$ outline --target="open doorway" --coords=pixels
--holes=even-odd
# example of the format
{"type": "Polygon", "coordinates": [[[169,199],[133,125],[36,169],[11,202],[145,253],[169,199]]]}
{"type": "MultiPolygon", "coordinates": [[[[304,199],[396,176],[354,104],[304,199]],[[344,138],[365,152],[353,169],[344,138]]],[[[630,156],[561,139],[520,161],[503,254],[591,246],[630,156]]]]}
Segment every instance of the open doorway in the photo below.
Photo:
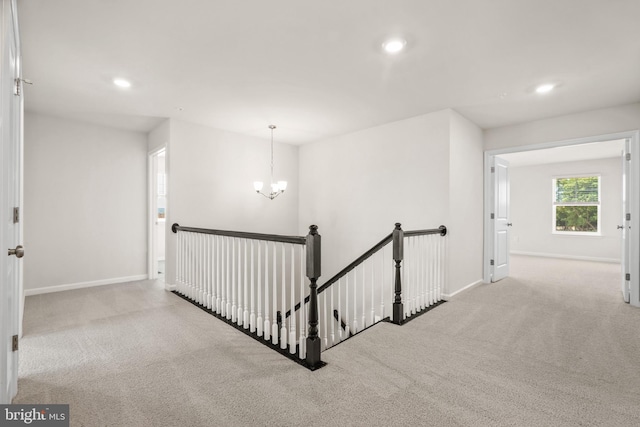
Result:
{"type": "Polygon", "coordinates": [[[509,255],[600,262],[620,264],[619,282],[624,300],[640,307],[638,277],[638,229],[631,226],[634,213],[638,212],[638,168],[628,159],[638,152],[638,132],[629,132],[608,136],[491,151],[485,153],[485,282],[495,282],[509,275],[509,255]]]}
{"type": "Polygon", "coordinates": [[[149,224],[149,278],[164,280],[166,268],[165,259],[165,240],[166,228],[167,206],[166,149],[163,148],[150,154],[149,159],[149,168],[150,172],[149,181],[149,203],[150,207],[149,224]]]}

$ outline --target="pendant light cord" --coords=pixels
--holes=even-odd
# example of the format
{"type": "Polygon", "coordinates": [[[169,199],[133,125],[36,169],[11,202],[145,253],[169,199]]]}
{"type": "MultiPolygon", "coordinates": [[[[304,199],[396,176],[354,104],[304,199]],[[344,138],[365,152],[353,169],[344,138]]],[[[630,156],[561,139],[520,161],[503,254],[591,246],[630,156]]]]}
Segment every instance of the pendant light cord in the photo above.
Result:
{"type": "Polygon", "coordinates": [[[275,129],[275,125],[270,125],[269,127],[271,130],[271,182],[269,183],[273,184],[273,174],[274,170],[273,149],[273,130],[275,129]]]}

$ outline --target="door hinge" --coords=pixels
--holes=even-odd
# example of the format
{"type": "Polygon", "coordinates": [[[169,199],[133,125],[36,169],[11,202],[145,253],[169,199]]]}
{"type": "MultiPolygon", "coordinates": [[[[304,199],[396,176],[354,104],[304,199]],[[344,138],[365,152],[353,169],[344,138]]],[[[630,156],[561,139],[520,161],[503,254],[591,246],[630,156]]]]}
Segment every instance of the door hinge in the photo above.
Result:
{"type": "Polygon", "coordinates": [[[490,261],[490,265],[493,266],[494,265],[494,261],[492,258],[490,261]]]}
{"type": "Polygon", "coordinates": [[[626,153],[625,157],[627,161],[630,161],[631,159],[631,153],[626,153]]]}
{"type": "Polygon", "coordinates": [[[14,207],[13,210],[13,223],[15,224],[19,222],[19,207],[14,207]]]}
{"type": "Polygon", "coordinates": [[[631,220],[631,215],[632,214],[628,213],[626,215],[626,220],[629,221],[631,220]]]}
{"type": "Polygon", "coordinates": [[[495,173],[495,168],[493,165],[491,168],[491,173],[495,173]]]}
{"type": "Polygon", "coordinates": [[[12,351],[18,351],[18,341],[19,343],[18,335],[13,335],[12,340],[12,351]]]}
{"type": "Polygon", "coordinates": [[[14,95],[19,96],[21,95],[22,87],[23,83],[31,85],[34,83],[28,79],[16,78],[14,80],[15,85],[14,88],[14,95]]]}
{"type": "Polygon", "coordinates": [[[489,218],[494,219],[495,217],[494,213],[491,213],[491,217],[489,218]]]}
{"type": "Polygon", "coordinates": [[[627,273],[625,276],[625,280],[628,281],[632,280],[631,279],[630,273],[627,273]]]}

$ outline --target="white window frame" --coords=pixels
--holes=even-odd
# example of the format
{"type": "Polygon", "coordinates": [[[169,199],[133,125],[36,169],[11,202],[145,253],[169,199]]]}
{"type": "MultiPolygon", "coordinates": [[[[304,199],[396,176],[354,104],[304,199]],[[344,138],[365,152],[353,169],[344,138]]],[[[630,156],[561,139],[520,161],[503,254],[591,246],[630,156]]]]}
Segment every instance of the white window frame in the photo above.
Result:
{"type": "Polygon", "coordinates": [[[564,236],[579,236],[594,237],[601,236],[602,217],[601,214],[602,199],[601,194],[602,183],[601,174],[593,173],[589,174],[575,174],[554,176],[552,179],[552,190],[551,194],[552,202],[552,234],[564,236]],[[597,213],[598,223],[596,232],[580,231],[562,231],[556,230],[556,210],[557,206],[592,206],[597,205],[597,213]],[[560,203],[556,202],[556,187],[558,179],[577,178],[583,178],[586,177],[598,177],[598,202],[568,203],[560,203]]]}

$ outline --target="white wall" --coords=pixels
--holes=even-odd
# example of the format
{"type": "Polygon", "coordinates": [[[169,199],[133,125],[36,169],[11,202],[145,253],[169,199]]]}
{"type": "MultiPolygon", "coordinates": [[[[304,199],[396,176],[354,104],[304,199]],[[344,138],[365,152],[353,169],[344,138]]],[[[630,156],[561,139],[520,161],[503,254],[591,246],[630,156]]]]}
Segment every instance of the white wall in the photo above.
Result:
{"type": "Polygon", "coordinates": [[[170,125],[171,121],[167,119],[151,131],[148,135],[148,149],[149,153],[155,152],[162,147],[168,145],[170,137],[170,125]]]}
{"type": "Polygon", "coordinates": [[[626,105],[561,116],[504,127],[484,130],[484,150],[490,150],[549,142],[596,136],[640,129],[640,103],[626,105]]]}
{"type": "Polygon", "coordinates": [[[518,253],[592,259],[619,263],[621,251],[620,232],[616,227],[621,222],[621,160],[616,158],[605,159],[510,168],[511,200],[511,253],[518,253]],[[552,179],[558,175],[601,174],[601,236],[583,236],[552,234],[552,179]]]}
{"type": "Polygon", "coordinates": [[[451,293],[482,277],[482,147],[481,132],[478,127],[450,109],[387,124],[300,147],[300,233],[304,233],[308,225],[317,224],[323,240],[321,284],[393,230],[394,222],[401,222],[404,230],[435,228],[444,223],[450,230],[450,257],[451,269],[449,289],[444,292],[451,293]],[[451,216],[452,207],[459,211],[459,215],[451,216]],[[453,197],[451,191],[461,191],[453,197]]]}
{"type": "Polygon", "coordinates": [[[184,226],[276,234],[295,235],[298,231],[298,147],[274,142],[274,180],[288,180],[287,191],[272,201],[255,193],[253,182],[259,180],[268,184],[270,173],[270,147],[268,130],[265,126],[265,140],[171,119],[170,128],[170,139],[167,154],[167,167],[169,180],[168,197],[167,242],[167,282],[175,285],[175,234],[170,231],[171,225],[176,222],[184,226]]]}
{"type": "Polygon", "coordinates": [[[446,293],[452,293],[469,284],[482,280],[483,236],[483,183],[481,178],[483,174],[483,144],[482,131],[479,127],[456,112],[451,110],[450,137],[450,179],[449,183],[450,201],[450,212],[446,225],[450,227],[449,240],[449,252],[451,259],[449,270],[450,289],[446,293]]]}
{"type": "Polygon", "coordinates": [[[146,277],[146,226],[147,190],[146,186],[147,140],[143,133],[119,130],[31,113],[25,116],[24,145],[25,154],[24,175],[25,198],[24,205],[24,238],[26,254],[24,258],[24,283],[26,293],[53,290],[85,284],[94,284],[146,277]]]}

